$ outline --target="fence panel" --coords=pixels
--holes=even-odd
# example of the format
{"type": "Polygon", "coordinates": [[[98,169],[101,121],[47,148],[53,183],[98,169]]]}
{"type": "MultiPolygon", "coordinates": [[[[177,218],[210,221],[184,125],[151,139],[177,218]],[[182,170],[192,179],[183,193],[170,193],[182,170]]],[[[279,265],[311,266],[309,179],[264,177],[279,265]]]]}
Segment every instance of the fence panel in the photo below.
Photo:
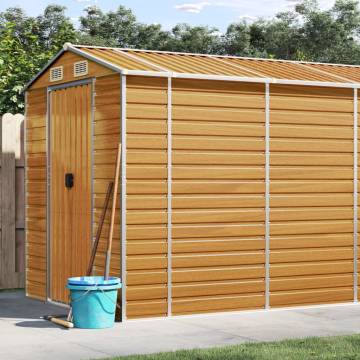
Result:
{"type": "Polygon", "coordinates": [[[25,241],[24,228],[25,226],[24,190],[24,116],[20,114],[4,114],[0,120],[0,150],[1,148],[0,193],[1,198],[0,207],[0,289],[20,288],[24,287],[25,268],[25,241]]]}

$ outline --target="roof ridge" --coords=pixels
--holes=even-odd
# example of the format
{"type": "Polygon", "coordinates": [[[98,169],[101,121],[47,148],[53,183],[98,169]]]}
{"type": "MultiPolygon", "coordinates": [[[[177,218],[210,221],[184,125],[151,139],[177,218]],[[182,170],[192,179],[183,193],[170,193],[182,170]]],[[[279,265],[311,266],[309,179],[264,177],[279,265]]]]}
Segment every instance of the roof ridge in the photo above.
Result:
{"type": "Polygon", "coordinates": [[[140,52],[149,53],[170,54],[186,56],[210,57],[219,58],[230,58],[248,60],[258,61],[275,62],[280,62],[298,64],[312,64],[328,66],[338,67],[342,67],[359,68],[360,70],[360,65],[346,64],[337,63],[317,62],[306,61],[292,60],[281,59],[265,58],[249,57],[230,55],[211,54],[195,53],[180,52],[159,50],[153,50],[133,48],[110,47],[102,46],[95,46],[76,44],[69,44],[74,47],[85,48],[113,49],[124,51],[140,52]]]}

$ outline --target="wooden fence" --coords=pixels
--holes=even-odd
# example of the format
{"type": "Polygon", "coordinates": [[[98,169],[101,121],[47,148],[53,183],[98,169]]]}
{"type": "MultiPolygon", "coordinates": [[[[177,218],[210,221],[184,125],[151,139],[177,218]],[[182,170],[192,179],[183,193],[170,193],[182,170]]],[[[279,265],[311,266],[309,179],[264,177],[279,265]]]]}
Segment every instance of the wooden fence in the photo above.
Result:
{"type": "Polygon", "coordinates": [[[24,287],[25,268],[25,249],[24,214],[25,214],[24,201],[24,116],[20,114],[5,114],[0,119],[0,146],[1,150],[0,191],[0,227],[1,231],[0,242],[0,289],[20,288],[24,287]]]}

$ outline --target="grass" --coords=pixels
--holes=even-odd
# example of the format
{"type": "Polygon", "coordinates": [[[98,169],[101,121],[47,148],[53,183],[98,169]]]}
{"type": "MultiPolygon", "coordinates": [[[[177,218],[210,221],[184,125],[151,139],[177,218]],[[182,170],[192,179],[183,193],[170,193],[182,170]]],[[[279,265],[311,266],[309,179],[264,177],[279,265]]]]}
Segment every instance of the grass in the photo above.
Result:
{"type": "Polygon", "coordinates": [[[345,360],[360,360],[360,335],[352,335],[350,336],[329,337],[321,338],[310,338],[298,340],[287,340],[279,342],[259,343],[248,343],[239,345],[205,349],[186,350],[148,355],[141,355],[122,357],[115,357],[110,360],[120,360],[124,359],[129,360],[216,360],[220,359],[229,360],[285,360],[289,359],[294,360],[328,360],[332,359],[345,360]]]}

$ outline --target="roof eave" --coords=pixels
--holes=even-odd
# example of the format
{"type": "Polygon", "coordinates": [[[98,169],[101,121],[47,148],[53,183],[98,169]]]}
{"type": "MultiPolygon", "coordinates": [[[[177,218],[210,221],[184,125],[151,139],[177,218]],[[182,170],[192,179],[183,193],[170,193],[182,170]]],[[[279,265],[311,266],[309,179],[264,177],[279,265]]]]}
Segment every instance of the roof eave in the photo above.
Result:
{"type": "Polygon", "coordinates": [[[34,82],[53,64],[66,50],[63,47],[53,58],[49,60],[45,66],[23,87],[22,93],[29,89],[34,82]]]}

